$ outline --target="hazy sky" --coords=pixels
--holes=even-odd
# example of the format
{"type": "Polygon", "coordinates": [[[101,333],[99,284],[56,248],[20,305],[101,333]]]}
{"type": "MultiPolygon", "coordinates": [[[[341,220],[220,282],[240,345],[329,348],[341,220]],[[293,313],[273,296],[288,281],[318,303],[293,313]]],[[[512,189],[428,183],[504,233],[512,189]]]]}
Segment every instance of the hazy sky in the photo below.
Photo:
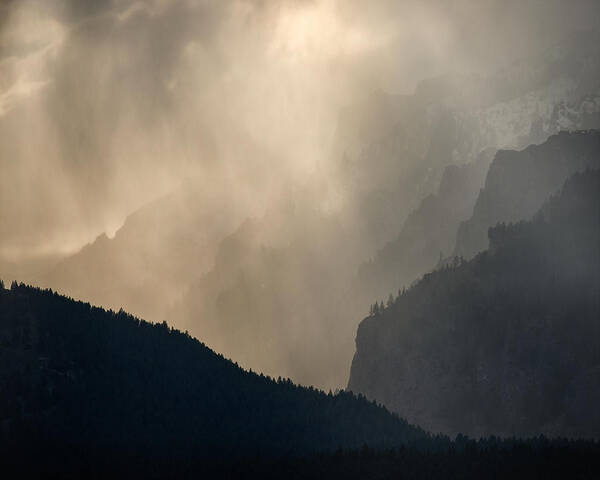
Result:
{"type": "Polygon", "coordinates": [[[598,1],[514,0],[479,0],[475,1],[249,0],[0,0],[0,258],[16,259],[48,252],[73,250],[105,230],[112,233],[132,210],[175,187],[183,178],[192,175],[204,181],[207,189],[229,189],[243,201],[263,199],[287,181],[302,181],[330,160],[328,152],[339,109],[375,89],[409,94],[421,78],[453,71],[478,72],[498,67],[518,57],[530,55],[578,29],[600,25],[598,1]]]}

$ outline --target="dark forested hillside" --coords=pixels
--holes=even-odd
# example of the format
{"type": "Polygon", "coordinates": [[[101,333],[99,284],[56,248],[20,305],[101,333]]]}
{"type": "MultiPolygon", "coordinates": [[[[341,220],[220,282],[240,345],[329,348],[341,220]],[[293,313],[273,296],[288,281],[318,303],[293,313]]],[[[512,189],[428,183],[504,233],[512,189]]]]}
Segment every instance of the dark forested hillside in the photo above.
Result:
{"type": "Polygon", "coordinates": [[[413,287],[402,293],[385,308],[378,304],[359,327],[348,388],[382,402],[394,411],[427,429],[449,433],[463,432],[472,435],[530,435],[537,434],[600,437],[600,417],[597,407],[600,402],[600,182],[600,173],[588,171],[576,175],[566,182],[560,194],[548,201],[532,221],[494,227],[489,233],[491,248],[467,262],[455,261],[453,265],[426,275],[413,287]]]}
{"type": "Polygon", "coordinates": [[[491,165],[483,188],[479,194],[470,219],[460,225],[456,240],[454,255],[470,258],[487,247],[487,230],[499,222],[511,222],[529,219],[542,205],[549,196],[559,189],[565,180],[574,173],[589,168],[600,168],[600,130],[561,132],[551,137],[544,144],[530,146],[521,151],[505,150],[498,151],[491,165]]]}
{"type": "Polygon", "coordinates": [[[298,387],[287,380],[275,381],[262,375],[246,372],[186,334],[172,329],[165,324],[149,324],[123,312],[113,313],[45,291],[14,284],[10,290],[0,290],[0,419],[3,439],[12,442],[76,445],[84,449],[142,452],[172,456],[205,456],[213,454],[304,453],[366,444],[382,447],[431,441],[424,432],[374,405],[349,393],[326,394],[311,388],[298,387]]]}
{"type": "Polygon", "coordinates": [[[320,478],[480,478],[491,474],[499,478],[509,474],[514,478],[562,478],[567,474],[579,478],[593,478],[600,468],[597,442],[552,441],[541,438],[524,441],[489,439],[476,442],[459,435],[454,442],[443,436],[432,436],[374,404],[345,391],[334,395],[245,371],[186,334],[169,328],[166,324],[149,324],[122,312],[114,313],[28,286],[13,284],[10,290],[0,289],[0,464],[5,475],[21,478],[320,478]]]}

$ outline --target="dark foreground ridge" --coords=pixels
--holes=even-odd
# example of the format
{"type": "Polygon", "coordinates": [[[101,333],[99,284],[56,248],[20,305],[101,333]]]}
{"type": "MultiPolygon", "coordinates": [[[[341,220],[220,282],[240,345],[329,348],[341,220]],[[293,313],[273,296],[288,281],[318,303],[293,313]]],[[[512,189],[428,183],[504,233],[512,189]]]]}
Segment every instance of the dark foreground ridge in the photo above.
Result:
{"type": "Polygon", "coordinates": [[[139,320],[124,312],[114,313],[63,297],[51,291],[14,284],[10,290],[0,289],[0,417],[5,438],[27,442],[37,438],[41,444],[75,444],[87,448],[150,453],[154,455],[180,456],[279,454],[302,454],[339,448],[357,448],[366,443],[379,448],[406,445],[427,445],[434,440],[421,429],[411,426],[385,409],[347,392],[334,395],[295,385],[289,380],[276,380],[244,370],[188,335],[168,327],[166,323],[154,324],[139,320]]]}
{"type": "Polygon", "coordinates": [[[346,392],[333,395],[245,371],[186,334],[163,325],[143,322],[124,312],[114,313],[46,291],[14,283],[10,290],[0,289],[0,448],[3,470],[23,477],[76,478],[325,478],[390,478],[477,478],[492,471],[498,477],[511,473],[515,479],[568,474],[574,478],[590,478],[599,471],[600,446],[595,442],[486,440],[475,443],[463,437],[452,443],[447,437],[432,436],[374,404],[346,392]]]}

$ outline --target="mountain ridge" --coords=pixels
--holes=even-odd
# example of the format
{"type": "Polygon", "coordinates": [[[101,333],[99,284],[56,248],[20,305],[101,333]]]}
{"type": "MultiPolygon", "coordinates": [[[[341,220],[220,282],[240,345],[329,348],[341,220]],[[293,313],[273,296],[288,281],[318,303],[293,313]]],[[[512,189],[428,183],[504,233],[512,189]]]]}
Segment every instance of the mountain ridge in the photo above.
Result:
{"type": "Polygon", "coordinates": [[[600,130],[583,130],[571,132],[564,131],[552,136],[541,145],[531,145],[521,151],[509,150],[501,150],[497,152],[486,176],[485,183],[475,203],[472,216],[461,224],[458,229],[453,255],[471,258],[487,246],[487,230],[499,222],[512,222],[530,218],[543,204],[549,196],[559,189],[563,182],[572,174],[590,167],[597,168],[600,164],[600,130]]]}
{"type": "Polygon", "coordinates": [[[498,225],[489,231],[492,248],[467,261],[458,260],[426,275],[412,287],[402,292],[385,307],[379,303],[359,326],[348,388],[379,401],[425,428],[450,434],[524,436],[542,433],[553,436],[599,438],[600,420],[594,406],[600,397],[598,374],[600,370],[599,292],[600,288],[600,170],[587,170],[568,179],[559,193],[548,200],[533,220],[498,225]]]}

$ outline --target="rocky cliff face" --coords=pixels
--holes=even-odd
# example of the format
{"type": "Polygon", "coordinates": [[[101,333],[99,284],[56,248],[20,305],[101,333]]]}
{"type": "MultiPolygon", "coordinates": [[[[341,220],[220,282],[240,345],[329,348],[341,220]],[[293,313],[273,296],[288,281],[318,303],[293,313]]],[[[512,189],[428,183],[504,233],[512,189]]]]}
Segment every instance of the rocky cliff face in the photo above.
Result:
{"type": "Polygon", "coordinates": [[[513,222],[530,218],[550,195],[557,190],[566,179],[575,172],[600,166],[600,130],[590,131],[562,132],[549,138],[546,142],[540,145],[533,145],[521,151],[502,150],[497,153],[491,165],[483,188],[476,201],[471,218],[461,224],[458,230],[454,255],[469,258],[488,247],[487,230],[499,222],[513,222]]]}
{"type": "Polygon", "coordinates": [[[597,408],[600,397],[600,304],[597,297],[600,287],[600,174],[597,170],[574,175],[565,185],[560,195],[551,199],[532,221],[498,226],[490,231],[493,248],[468,261],[427,274],[421,281],[384,307],[378,306],[359,326],[348,388],[381,402],[389,408],[427,429],[451,434],[524,436],[537,435],[599,437],[600,419],[597,408]]]}
{"type": "Polygon", "coordinates": [[[408,285],[424,273],[432,269],[443,255],[448,255],[453,249],[459,223],[467,218],[470,214],[494,154],[494,150],[485,150],[473,163],[462,165],[451,165],[445,168],[438,191],[422,200],[418,208],[409,215],[396,238],[385,245],[372,260],[362,265],[359,270],[359,279],[357,288],[365,298],[384,298],[390,292],[408,285]]]}
{"type": "Polygon", "coordinates": [[[597,33],[583,34],[547,51],[539,57],[522,59],[499,70],[481,75],[449,75],[423,80],[412,95],[392,95],[381,92],[373,93],[340,113],[332,155],[339,165],[342,187],[351,198],[351,207],[359,220],[356,227],[364,238],[371,237],[375,251],[397,235],[410,212],[415,210],[423,199],[437,190],[446,165],[471,163],[485,149],[521,149],[533,143],[540,143],[560,131],[600,128],[600,52],[597,33]]]}

